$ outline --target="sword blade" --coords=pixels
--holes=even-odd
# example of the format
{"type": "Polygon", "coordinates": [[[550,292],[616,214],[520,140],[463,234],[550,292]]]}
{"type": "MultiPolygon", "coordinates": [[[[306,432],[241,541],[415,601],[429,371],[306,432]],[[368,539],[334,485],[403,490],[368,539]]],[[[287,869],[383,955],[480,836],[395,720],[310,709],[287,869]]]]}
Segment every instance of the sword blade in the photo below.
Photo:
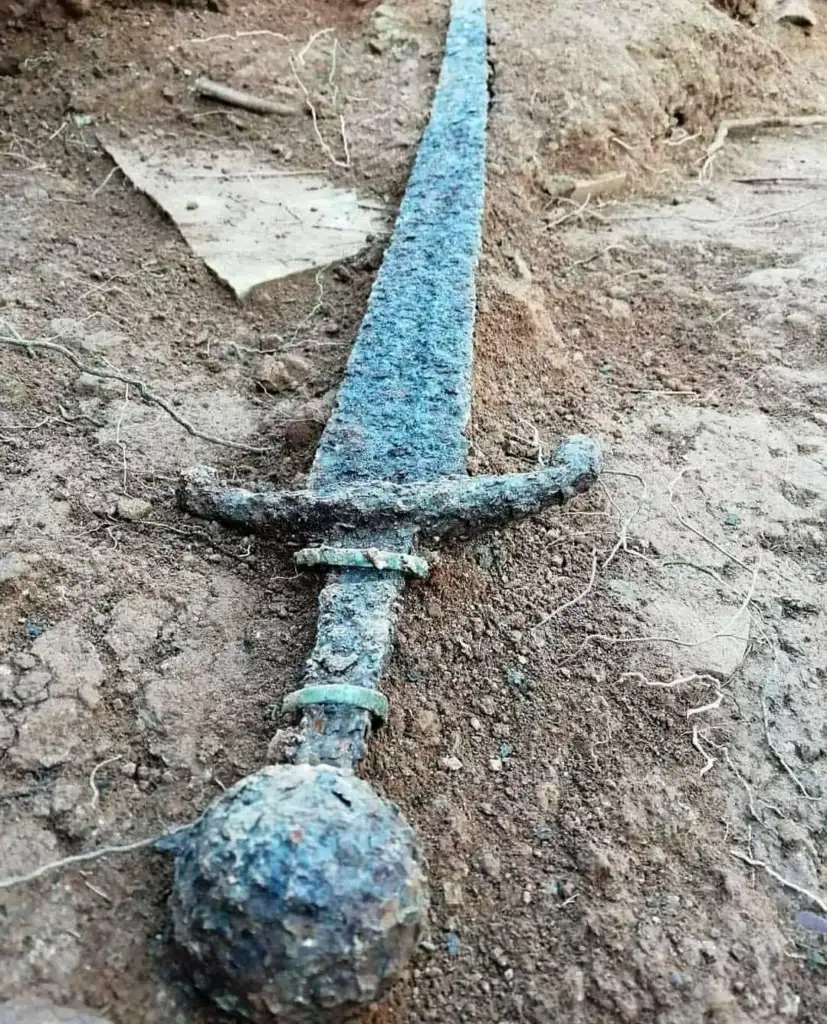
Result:
{"type": "MultiPolygon", "coordinates": [[[[485,0],[453,0],[440,77],[429,122],[419,147],[393,233],[355,341],[333,413],[320,441],[308,483],[319,494],[356,481],[422,481],[465,471],[467,451],[466,428],[470,410],[476,267],[480,247],[485,175],[485,140],[488,100],[485,0]]],[[[303,683],[377,688],[392,647],[394,611],[404,580],[400,573],[365,569],[330,572],[320,598],[316,643],[306,662],[303,683]]],[[[302,725],[303,743],[296,760],[351,764],[362,758],[371,716],[360,708],[320,706],[306,709],[302,725]]],[[[404,528],[373,533],[348,534],[345,542],[405,552],[411,549],[414,530],[404,528]]]]}

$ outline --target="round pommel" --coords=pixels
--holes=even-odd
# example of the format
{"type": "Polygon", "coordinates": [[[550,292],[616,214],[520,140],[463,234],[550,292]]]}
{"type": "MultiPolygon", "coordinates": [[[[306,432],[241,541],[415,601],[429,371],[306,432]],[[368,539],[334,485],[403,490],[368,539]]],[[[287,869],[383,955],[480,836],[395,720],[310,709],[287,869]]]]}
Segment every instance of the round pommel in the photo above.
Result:
{"type": "Polygon", "coordinates": [[[264,768],[224,793],[176,843],[174,887],[171,902],[175,939],[190,958],[196,983],[222,1007],[261,1024],[316,1024],[343,1019],[359,1007],[377,999],[401,973],[419,940],[428,910],[427,884],[414,834],[396,807],[378,796],[369,784],[350,773],[328,766],[295,765],[264,768]]]}

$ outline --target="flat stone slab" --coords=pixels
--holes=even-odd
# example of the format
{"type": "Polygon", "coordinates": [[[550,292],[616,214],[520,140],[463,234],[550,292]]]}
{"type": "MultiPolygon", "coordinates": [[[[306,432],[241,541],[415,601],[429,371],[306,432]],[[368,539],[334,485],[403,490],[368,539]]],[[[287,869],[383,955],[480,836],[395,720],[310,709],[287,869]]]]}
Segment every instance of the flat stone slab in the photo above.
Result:
{"type": "Polygon", "coordinates": [[[210,151],[185,148],[162,139],[143,137],[124,143],[102,137],[102,145],[133,185],[149,196],[171,218],[194,253],[241,299],[262,284],[352,257],[364,248],[372,236],[387,235],[389,225],[384,204],[332,185],[321,177],[283,172],[268,165],[264,159],[243,151],[210,151]]]}

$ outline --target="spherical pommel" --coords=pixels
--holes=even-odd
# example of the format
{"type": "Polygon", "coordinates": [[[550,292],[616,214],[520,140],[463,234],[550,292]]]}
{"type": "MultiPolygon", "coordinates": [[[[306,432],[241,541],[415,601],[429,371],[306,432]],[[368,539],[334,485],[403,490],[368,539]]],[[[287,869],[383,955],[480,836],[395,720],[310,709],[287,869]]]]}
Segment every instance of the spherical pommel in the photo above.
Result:
{"type": "Polygon", "coordinates": [[[401,973],[419,940],[428,910],[427,884],[415,836],[396,807],[379,797],[367,783],[354,775],[329,766],[294,765],[265,768],[225,792],[175,844],[175,877],[171,904],[176,941],[189,958],[196,983],[222,1007],[262,1024],[314,1024],[345,1019],[355,1009],[378,998],[401,973]]]}

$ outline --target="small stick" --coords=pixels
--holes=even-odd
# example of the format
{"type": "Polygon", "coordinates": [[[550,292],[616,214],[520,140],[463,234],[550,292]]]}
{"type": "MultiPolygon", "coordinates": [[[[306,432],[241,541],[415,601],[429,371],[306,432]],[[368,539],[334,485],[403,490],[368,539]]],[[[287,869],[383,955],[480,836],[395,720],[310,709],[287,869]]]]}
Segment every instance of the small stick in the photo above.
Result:
{"type": "Polygon", "coordinates": [[[47,863],[23,875],[11,876],[0,879],[0,890],[7,889],[33,881],[52,871],[76,864],[91,861],[109,855],[127,853],[151,846],[163,839],[192,826],[186,825],[165,832],[124,845],[105,846],[96,850],[73,855],[47,863]]]}
{"type": "Polygon", "coordinates": [[[242,38],[264,36],[269,36],[290,43],[289,37],[281,33],[263,29],[255,30],[239,31],[231,34],[224,33],[206,37],[189,39],[184,42],[189,45],[197,45],[204,44],[215,41],[228,40],[233,41],[242,38]]]}
{"type": "Polygon", "coordinates": [[[321,37],[328,34],[333,31],[333,27],[326,27],[315,32],[309,39],[297,56],[298,63],[304,66],[306,62],[304,59],[317,40],[321,37]]]}
{"type": "Polygon", "coordinates": [[[102,890],[96,887],[86,879],[84,879],[84,885],[95,894],[110,904],[113,902],[112,898],[102,890]]]}
{"type": "Polygon", "coordinates": [[[651,680],[642,672],[630,671],[621,674],[618,680],[637,679],[645,686],[652,688],[672,689],[678,686],[696,682],[704,686],[717,685],[720,681],[712,676],[697,673],[681,677],[677,677],[669,681],[651,680]]]}
{"type": "Polygon", "coordinates": [[[609,141],[614,143],[622,149],[637,163],[647,172],[653,174],[657,173],[653,167],[641,159],[630,145],[616,136],[610,136],[609,141]]]}
{"type": "Polygon", "coordinates": [[[785,759],[775,744],[770,733],[768,708],[765,690],[762,686],[761,697],[761,704],[765,739],[771,752],[799,790],[806,799],[813,801],[818,799],[811,794],[795,772],[785,759]]]}
{"type": "Polygon", "coordinates": [[[738,769],[733,762],[727,745],[717,744],[707,736],[706,742],[715,749],[723,753],[725,759],[728,766],[742,785],[748,797],[748,805],[750,813],[754,820],[765,827],[768,827],[758,813],[755,804],[755,798],[751,785],[738,769]]]}
{"type": "Polygon", "coordinates": [[[574,209],[547,223],[547,227],[550,229],[561,225],[569,220],[582,214],[590,203],[592,194],[588,192],[582,204],[578,205],[574,209]]]}
{"type": "Polygon", "coordinates": [[[94,197],[104,190],[107,184],[117,171],[119,169],[117,165],[114,165],[107,174],[101,183],[93,190],[92,195],[94,197]]]}
{"type": "Polygon", "coordinates": [[[92,792],[92,798],[90,802],[90,809],[94,809],[98,806],[100,797],[100,792],[96,783],[96,777],[99,770],[107,765],[118,761],[122,759],[122,755],[119,754],[101,761],[93,768],[89,777],[89,785],[92,792]]]}
{"type": "Polygon", "coordinates": [[[229,87],[205,77],[195,80],[194,87],[195,92],[204,97],[214,99],[220,102],[261,114],[274,114],[284,116],[294,115],[296,111],[295,107],[229,87]]]}
{"type": "Polygon", "coordinates": [[[712,163],[718,152],[722,149],[730,135],[734,133],[754,129],[767,129],[789,127],[800,128],[827,125],[827,116],[822,115],[788,116],[761,116],[739,119],[726,119],[721,121],[712,142],[707,149],[699,177],[703,180],[708,178],[712,163]]]}
{"type": "Polygon", "coordinates": [[[728,551],[692,524],[682,515],[676,504],[674,494],[677,485],[689,468],[685,466],[669,484],[668,493],[668,498],[670,506],[675,513],[679,523],[714,548],[726,558],[748,572],[753,571],[744,562],[735,555],[728,551]]]}
{"type": "Polygon", "coordinates": [[[703,714],[716,709],[721,705],[724,695],[722,691],[718,690],[716,699],[713,701],[701,706],[692,707],[686,711],[686,718],[688,719],[693,716],[703,714]]]}
{"type": "Polygon", "coordinates": [[[52,420],[53,416],[48,416],[34,424],[3,424],[1,429],[16,431],[33,431],[42,428],[52,420]]]}
{"type": "Polygon", "coordinates": [[[692,745],[705,759],[705,763],[698,776],[702,778],[715,766],[715,760],[703,747],[700,740],[698,724],[693,727],[692,736],[692,745]]]}
{"type": "Polygon", "coordinates": [[[267,449],[253,447],[237,442],[199,431],[187,420],[175,411],[170,403],[156,394],[140,379],[114,371],[101,370],[83,363],[70,349],[47,340],[39,341],[30,341],[21,338],[18,333],[7,321],[3,323],[16,336],[12,337],[0,336],[0,344],[23,349],[30,354],[37,349],[55,352],[65,357],[81,372],[103,379],[111,379],[136,387],[144,400],[157,405],[161,408],[193,437],[239,450],[261,454],[266,453],[267,449]]]}
{"type": "Polygon", "coordinates": [[[730,850],[732,856],[753,867],[761,868],[767,874],[784,887],[803,896],[820,909],[823,913],[827,914],[827,902],[815,894],[784,877],[765,862],[754,858],[738,850],[730,850]]]}
{"type": "Polygon", "coordinates": [[[595,252],[589,256],[583,259],[575,261],[565,268],[563,272],[567,277],[576,267],[588,265],[603,255],[613,251],[617,251],[629,253],[629,250],[618,244],[610,244],[604,248],[595,252]]]}
{"type": "Polygon", "coordinates": [[[292,56],[289,60],[291,71],[302,92],[306,106],[311,116],[315,135],[320,146],[327,157],[335,166],[350,170],[351,165],[347,142],[344,132],[344,117],[340,114],[340,126],[345,154],[345,161],[339,160],[323,137],[319,127],[317,111],[310,97],[310,93],[299,75],[296,66],[296,62],[292,56]]]}
{"type": "Polygon", "coordinates": [[[551,620],[559,616],[564,611],[585,599],[593,589],[597,573],[598,565],[597,551],[593,548],[592,553],[592,564],[590,580],[587,586],[578,595],[564,603],[542,617],[531,629],[532,633],[544,626],[551,620]]]}

